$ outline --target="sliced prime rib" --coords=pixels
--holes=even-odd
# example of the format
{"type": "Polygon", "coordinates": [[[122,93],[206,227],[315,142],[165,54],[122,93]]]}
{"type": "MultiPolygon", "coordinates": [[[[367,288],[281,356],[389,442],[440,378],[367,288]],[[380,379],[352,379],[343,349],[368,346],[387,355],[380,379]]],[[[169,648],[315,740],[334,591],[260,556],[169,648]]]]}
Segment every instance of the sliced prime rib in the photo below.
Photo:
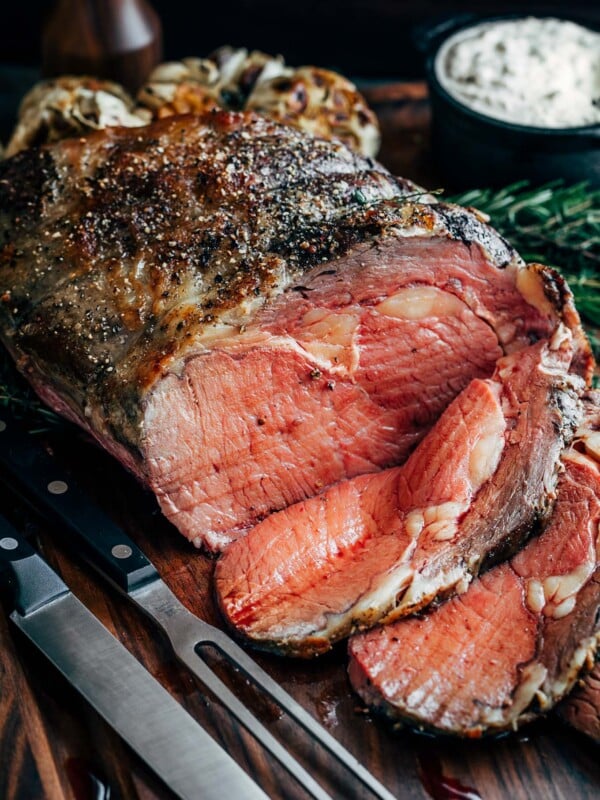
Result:
{"type": "Polygon", "coordinates": [[[39,393],[52,407],[82,425],[154,491],[165,514],[192,542],[216,550],[269,514],[344,479],[400,463],[455,396],[475,377],[489,377],[499,356],[551,335],[560,320],[571,329],[578,342],[577,370],[587,374],[592,360],[567,288],[555,273],[538,265],[525,266],[511,248],[475,214],[459,207],[431,203],[411,185],[337,143],[327,142],[252,115],[218,112],[201,117],[172,117],[139,129],[110,129],[19,154],[0,163],[0,326],[2,338],[39,393]]]}
{"type": "Polygon", "coordinates": [[[404,465],[337,484],[322,494],[273,514],[229,547],[216,566],[215,583],[218,600],[227,622],[255,645],[304,656],[328,650],[334,642],[354,631],[416,611],[440,595],[466,585],[483,563],[515,548],[550,504],[559,454],[579,423],[580,405],[569,370],[573,354],[571,335],[561,326],[551,343],[542,342],[501,359],[491,380],[476,379],[456,398],[404,465]]]}
{"type": "Polygon", "coordinates": [[[597,394],[586,402],[586,420],[572,447],[563,456],[555,506],[547,527],[511,559],[477,578],[464,594],[456,596],[429,613],[410,617],[350,639],[350,681],[367,704],[393,717],[434,731],[470,736],[512,729],[554,706],[573,686],[583,666],[590,665],[599,642],[600,578],[599,542],[600,502],[600,398],[597,394]]]}
{"type": "Polygon", "coordinates": [[[600,663],[596,662],[591,671],[581,677],[573,691],[559,707],[558,712],[560,717],[570,725],[596,742],[600,744],[600,663]]]}

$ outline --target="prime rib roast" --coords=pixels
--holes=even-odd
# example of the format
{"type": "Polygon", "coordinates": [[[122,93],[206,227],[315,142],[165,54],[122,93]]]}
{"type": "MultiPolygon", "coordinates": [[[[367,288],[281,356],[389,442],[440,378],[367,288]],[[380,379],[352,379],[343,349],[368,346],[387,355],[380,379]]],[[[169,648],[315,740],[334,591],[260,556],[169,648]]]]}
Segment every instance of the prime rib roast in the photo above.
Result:
{"type": "MultiPolygon", "coordinates": [[[[226,617],[243,635],[260,645],[309,655],[358,629],[405,614],[447,594],[462,592],[431,615],[432,622],[498,573],[492,571],[468,585],[479,571],[510,555],[550,516],[549,536],[561,519],[567,474],[582,454],[577,445],[559,460],[582,414],[580,396],[590,381],[593,361],[567,286],[552,269],[523,262],[477,211],[443,203],[337,142],[325,141],[249,113],[214,112],[201,116],[175,116],[137,128],[115,128],[21,152],[0,164],[0,334],[19,366],[45,402],[89,432],[155,493],[163,512],[191,542],[214,552],[229,549],[218,567],[218,592],[226,617]]],[[[371,680],[369,656],[396,625],[414,642],[421,617],[409,617],[352,641],[353,677],[360,692],[377,706],[401,707],[384,687],[363,688],[371,680]]],[[[598,601],[597,584],[585,584],[561,625],[583,614],[598,601]]],[[[520,612],[515,599],[506,596],[507,618],[520,612]]],[[[392,641],[385,664],[402,664],[392,641]]],[[[583,491],[585,480],[577,474],[570,481],[583,491]]],[[[518,573],[515,592],[529,579],[518,573]]],[[[460,717],[455,733],[470,729],[460,717]]]]}

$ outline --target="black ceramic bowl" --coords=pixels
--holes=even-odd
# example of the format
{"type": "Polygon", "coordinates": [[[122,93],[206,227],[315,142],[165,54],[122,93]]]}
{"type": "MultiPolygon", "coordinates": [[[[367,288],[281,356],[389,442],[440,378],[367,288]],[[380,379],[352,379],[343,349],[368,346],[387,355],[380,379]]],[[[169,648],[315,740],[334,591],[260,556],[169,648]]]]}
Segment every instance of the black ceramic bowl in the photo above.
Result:
{"type": "MultiPolygon", "coordinates": [[[[558,129],[518,125],[495,119],[473,110],[449,94],[441,84],[436,73],[436,61],[441,47],[445,41],[459,32],[486,22],[522,18],[528,15],[514,14],[494,17],[461,17],[448,21],[421,34],[423,46],[427,53],[426,68],[432,107],[432,139],[433,151],[439,173],[445,182],[445,187],[454,190],[473,187],[500,186],[526,178],[537,184],[560,178],[570,183],[587,180],[594,186],[600,186],[600,124],[558,129]]],[[[587,21],[573,20],[593,30],[599,27],[587,21]]]]}

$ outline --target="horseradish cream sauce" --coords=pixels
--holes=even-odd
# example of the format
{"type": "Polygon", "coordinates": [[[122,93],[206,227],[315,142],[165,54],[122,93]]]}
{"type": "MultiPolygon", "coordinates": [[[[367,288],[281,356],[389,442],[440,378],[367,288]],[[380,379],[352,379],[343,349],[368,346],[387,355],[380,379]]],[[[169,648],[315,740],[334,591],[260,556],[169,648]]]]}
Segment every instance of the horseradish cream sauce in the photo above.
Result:
{"type": "Polygon", "coordinates": [[[438,80],[448,93],[470,108],[485,115],[515,124],[552,128],[565,128],[600,123],[600,34],[569,21],[550,18],[528,18],[484,23],[459,32],[443,44],[436,58],[435,69],[438,80]]]}

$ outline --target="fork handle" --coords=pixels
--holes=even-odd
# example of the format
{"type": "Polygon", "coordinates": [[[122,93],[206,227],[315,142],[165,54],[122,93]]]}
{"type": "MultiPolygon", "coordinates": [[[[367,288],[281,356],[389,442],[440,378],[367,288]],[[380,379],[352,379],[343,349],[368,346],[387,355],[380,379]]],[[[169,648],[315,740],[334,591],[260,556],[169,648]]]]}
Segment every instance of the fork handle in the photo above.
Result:
{"type": "Polygon", "coordinates": [[[26,503],[33,504],[42,515],[60,529],[74,543],[80,546],[82,554],[91,565],[125,592],[129,593],[159,578],[156,568],[129,537],[90,498],[75,481],[30,433],[26,431],[4,408],[0,413],[0,478],[19,494],[26,503]]]}

